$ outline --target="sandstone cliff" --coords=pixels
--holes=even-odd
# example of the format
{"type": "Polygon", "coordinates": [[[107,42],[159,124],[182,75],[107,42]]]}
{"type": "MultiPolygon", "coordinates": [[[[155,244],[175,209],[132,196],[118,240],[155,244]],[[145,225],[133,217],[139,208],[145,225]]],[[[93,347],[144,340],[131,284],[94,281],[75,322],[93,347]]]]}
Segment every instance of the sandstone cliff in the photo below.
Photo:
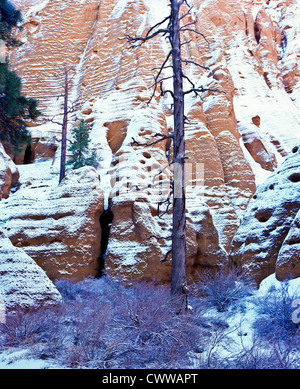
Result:
{"type": "MultiPolygon", "coordinates": [[[[66,62],[71,69],[70,102],[76,109],[70,119],[80,118],[89,123],[93,146],[97,148],[101,181],[106,203],[114,214],[106,257],[106,269],[111,274],[126,278],[132,277],[168,280],[170,263],[159,264],[168,248],[168,237],[170,233],[170,220],[157,217],[157,203],[166,195],[167,189],[157,194],[149,189],[159,172],[160,185],[164,185],[172,173],[168,163],[170,156],[170,145],[166,142],[147,149],[131,145],[132,137],[146,143],[155,133],[168,133],[172,127],[171,102],[169,98],[156,95],[151,104],[147,104],[152,91],[154,68],[159,67],[168,51],[166,40],[158,38],[135,50],[129,50],[126,40],[122,39],[126,34],[143,34],[149,27],[162,19],[168,13],[167,0],[85,0],[48,0],[41,2],[30,0],[13,0],[23,12],[25,25],[18,35],[24,45],[11,53],[11,64],[24,81],[25,95],[39,99],[44,118],[61,115],[63,83],[61,66],[66,62]],[[158,241],[153,238],[146,240],[151,234],[166,238],[158,241]]],[[[192,274],[205,266],[216,266],[226,261],[232,240],[238,228],[245,209],[258,184],[275,170],[299,140],[299,52],[299,2],[295,0],[277,1],[262,1],[189,0],[194,9],[185,22],[195,22],[196,29],[205,35],[208,43],[201,37],[186,31],[182,39],[189,43],[184,46],[184,57],[208,67],[208,72],[187,62],[185,70],[197,85],[218,89],[227,93],[205,93],[202,101],[191,96],[185,102],[186,115],[190,120],[186,129],[190,173],[187,184],[190,188],[187,206],[188,228],[188,272],[192,274]]],[[[54,171],[58,166],[60,127],[52,123],[41,124],[32,128],[32,156],[38,161],[44,158],[54,158],[54,171]]],[[[31,253],[42,250],[30,242],[15,231],[10,233],[12,240],[31,253]]],[[[48,247],[41,262],[52,273],[48,247]]],[[[41,246],[50,232],[40,230],[40,235],[35,237],[41,246]]],[[[69,236],[62,233],[60,239],[64,242],[69,236]]]]}

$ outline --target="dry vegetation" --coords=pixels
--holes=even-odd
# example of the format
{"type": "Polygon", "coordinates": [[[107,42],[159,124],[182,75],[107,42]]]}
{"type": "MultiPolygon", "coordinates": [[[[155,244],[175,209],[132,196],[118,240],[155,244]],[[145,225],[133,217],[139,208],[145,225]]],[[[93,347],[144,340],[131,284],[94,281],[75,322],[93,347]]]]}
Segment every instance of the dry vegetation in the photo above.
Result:
{"type": "Polygon", "coordinates": [[[74,368],[153,368],[157,369],[166,368],[250,368],[254,369],[273,368],[299,368],[299,326],[291,321],[291,299],[283,285],[281,294],[270,290],[267,300],[256,299],[254,290],[247,279],[233,271],[214,276],[206,275],[191,288],[189,299],[192,309],[185,315],[176,315],[172,308],[167,287],[142,284],[126,287],[120,283],[107,278],[97,279],[88,279],[79,283],[64,281],[57,282],[57,286],[63,297],[63,303],[51,308],[42,308],[27,312],[18,311],[8,315],[6,325],[2,325],[0,335],[0,349],[28,349],[31,356],[38,359],[53,360],[59,365],[74,368]],[[244,342],[246,334],[239,334],[239,326],[228,325],[228,318],[244,309],[246,299],[254,304],[258,314],[253,323],[253,332],[250,344],[244,342]]]}

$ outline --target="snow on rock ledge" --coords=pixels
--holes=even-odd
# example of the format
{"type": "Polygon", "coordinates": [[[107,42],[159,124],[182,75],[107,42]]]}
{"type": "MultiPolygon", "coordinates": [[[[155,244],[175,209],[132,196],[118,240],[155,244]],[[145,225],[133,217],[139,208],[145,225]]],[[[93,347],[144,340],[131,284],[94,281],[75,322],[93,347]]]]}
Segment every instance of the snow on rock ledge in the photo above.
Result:
{"type": "Polygon", "coordinates": [[[7,312],[17,307],[24,308],[36,307],[43,305],[53,304],[61,301],[61,297],[59,293],[44,271],[36,264],[34,260],[30,257],[20,248],[14,247],[11,242],[0,228],[0,295],[3,300],[7,312]]]}

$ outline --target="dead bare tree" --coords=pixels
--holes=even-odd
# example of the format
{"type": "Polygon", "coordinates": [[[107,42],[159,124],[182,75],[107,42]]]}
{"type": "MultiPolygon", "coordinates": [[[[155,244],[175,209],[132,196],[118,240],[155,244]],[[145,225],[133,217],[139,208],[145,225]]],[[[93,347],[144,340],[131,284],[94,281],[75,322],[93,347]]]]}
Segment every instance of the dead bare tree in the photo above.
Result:
{"type": "Polygon", "coordinates": [[[147,32],[145,36],[126,36],[127,41],[130,43],[130,48],[136,48],[146,43],[146,42],[159,35],[165,38],[169,41],[171,48],[164,61],[158,71],[154,79],[153,92],[149,102],[150,103],[159,88],[161,97],[168,93],[172,96],[173,102],[173,107],[174,129],[173,133],[166,135],[158,133],[153,135],[153,142],[147,143],[140,143],[133,138],[133,144],[148,146],[158,143],[167,139],[172,139],[173,143],[173,180],[171,183],[170,197],[159,205],[166,203],[168,210],[171,203],[169,198],[173,197],[173,206],[172,245],[164,260],[172,253],[171,288],[171,295],[175,303],[176,309],[179,313],[186,311],[187,307],[186,259],[186,209],[185,186],[185,162],[187,158],[185,154],[185,123],[187,119],[184,113],[184,96],[193,92],[198,97],[203,91],[212,91],[212,89],[207,89],[202,86],[196,87],[190,78],[183,73],[182,64],[193,64],[202,68],[207,69],[207,68],[191,60],[186,60],[182,58],[182,46],[188,42],[181,43],[181,33],[185,31],[193,32],[203,37],[207,43],[207,41],[204,35],[192,28],[193,22],[181,25],[185,17],[191,14],[192,7],[187,3],[187,0],[170,0],[170,14],[161,21],[150,28],[147,32]],[[173,78],[173,90],[163,90],[163,81],[173,78]],[[162,77],[163,71],[167,68],[172,68],[172,77],[162,77]],[[180,16],[180,9],[184,2],[187,5],[188,11],[185,15],[180,16]],[[184,78],[191,85],[190,89],[185,91],[183,87],[183,82],[184,78]]]}
{"type": "Polygon", "coordinates": [[[62,128],[61,154],[60,171],[59,183],[62,183],[61,182],[65,176],[66,151],[67,145],[67,134],[68,112],[68,69],[66,65],[64,67],[64,110],[62,128]]]}
{"type": "Polygon", "coordinates": [[[58,99],[63,96],[63,122],[58,122],[55,118],[55,116],[46,120],[59,125],[62,127],[61,146],[60,171],[59,180],[59,185],[65,176],[66,155],[67,147],[67,129],[69,118],[68,120],[68,115],[73,112],[74,112],[76,107],[73,104],[70,108],[69,103],[69,97],[70,79],[69,75],[71,68],[68,67],[66,63],[62,66],[63,74],[63,93],[56,98],[58,99]]]}

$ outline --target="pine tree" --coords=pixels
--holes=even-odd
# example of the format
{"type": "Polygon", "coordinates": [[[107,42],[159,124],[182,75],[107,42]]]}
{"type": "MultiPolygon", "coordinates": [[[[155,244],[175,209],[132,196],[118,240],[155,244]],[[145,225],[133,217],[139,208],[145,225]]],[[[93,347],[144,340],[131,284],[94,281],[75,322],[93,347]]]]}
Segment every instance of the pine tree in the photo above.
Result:
{"type": "Polygon", "coordinates": [[[22,89],[21,79],[13,72],[9,70],[8,64],[4,63],[5,64],[0,63],[0,141],[6,141],[14,150],[18,150],[19,146],[25,143],[30,143],[30,136],[26,124],[26,120],[35,120],[39,114],[37,107],[37,101],[33,99],[29,99],[23,96],[21,91],[22,89]]]}
{"type": "Polygon", "coordinates": [[[20,44],[12,35],[11,32],[12,28],[22,21],[21,11],[15,9],[13,5],[9,1],[5,0],[0,0],[0,39],[6,42],[7,45],[12,46],[16,46],[20,44]]]}
{"type": "MultiPolygon", "coordinates": [[[[17,151],[20,145],[26,143],[30,143],[30,138],[26,123],[27,120],[34,120],[38,117],[40,113],[37,108],[37,100],[28,98],[22,95],[22,83],[20,77],[10,70],[7,62],[5,63],[0,63],[0,141],[4,141],[12,150],[17,151]]],[[[7,46],[15,46],[19,43],[13,38],[11,30],[15,26],[21,21],[21,15],[20,11],[16,10],[11,3],[5,0],[0,0],[0,38],[4,41],[7,46]]]]}
{"type": "Polygon", "coordinates": [[[90,141],[89,133],[89,129],[86,123],[82,119],[78,125],[73,127],[72,130],[73,139],[71,144],[68,150],[72,155],[66,164],[71,166],[74,170],[84,166],[96,166],[96,151],[94,148],[90,153],[89,147],[90,141]]]}

